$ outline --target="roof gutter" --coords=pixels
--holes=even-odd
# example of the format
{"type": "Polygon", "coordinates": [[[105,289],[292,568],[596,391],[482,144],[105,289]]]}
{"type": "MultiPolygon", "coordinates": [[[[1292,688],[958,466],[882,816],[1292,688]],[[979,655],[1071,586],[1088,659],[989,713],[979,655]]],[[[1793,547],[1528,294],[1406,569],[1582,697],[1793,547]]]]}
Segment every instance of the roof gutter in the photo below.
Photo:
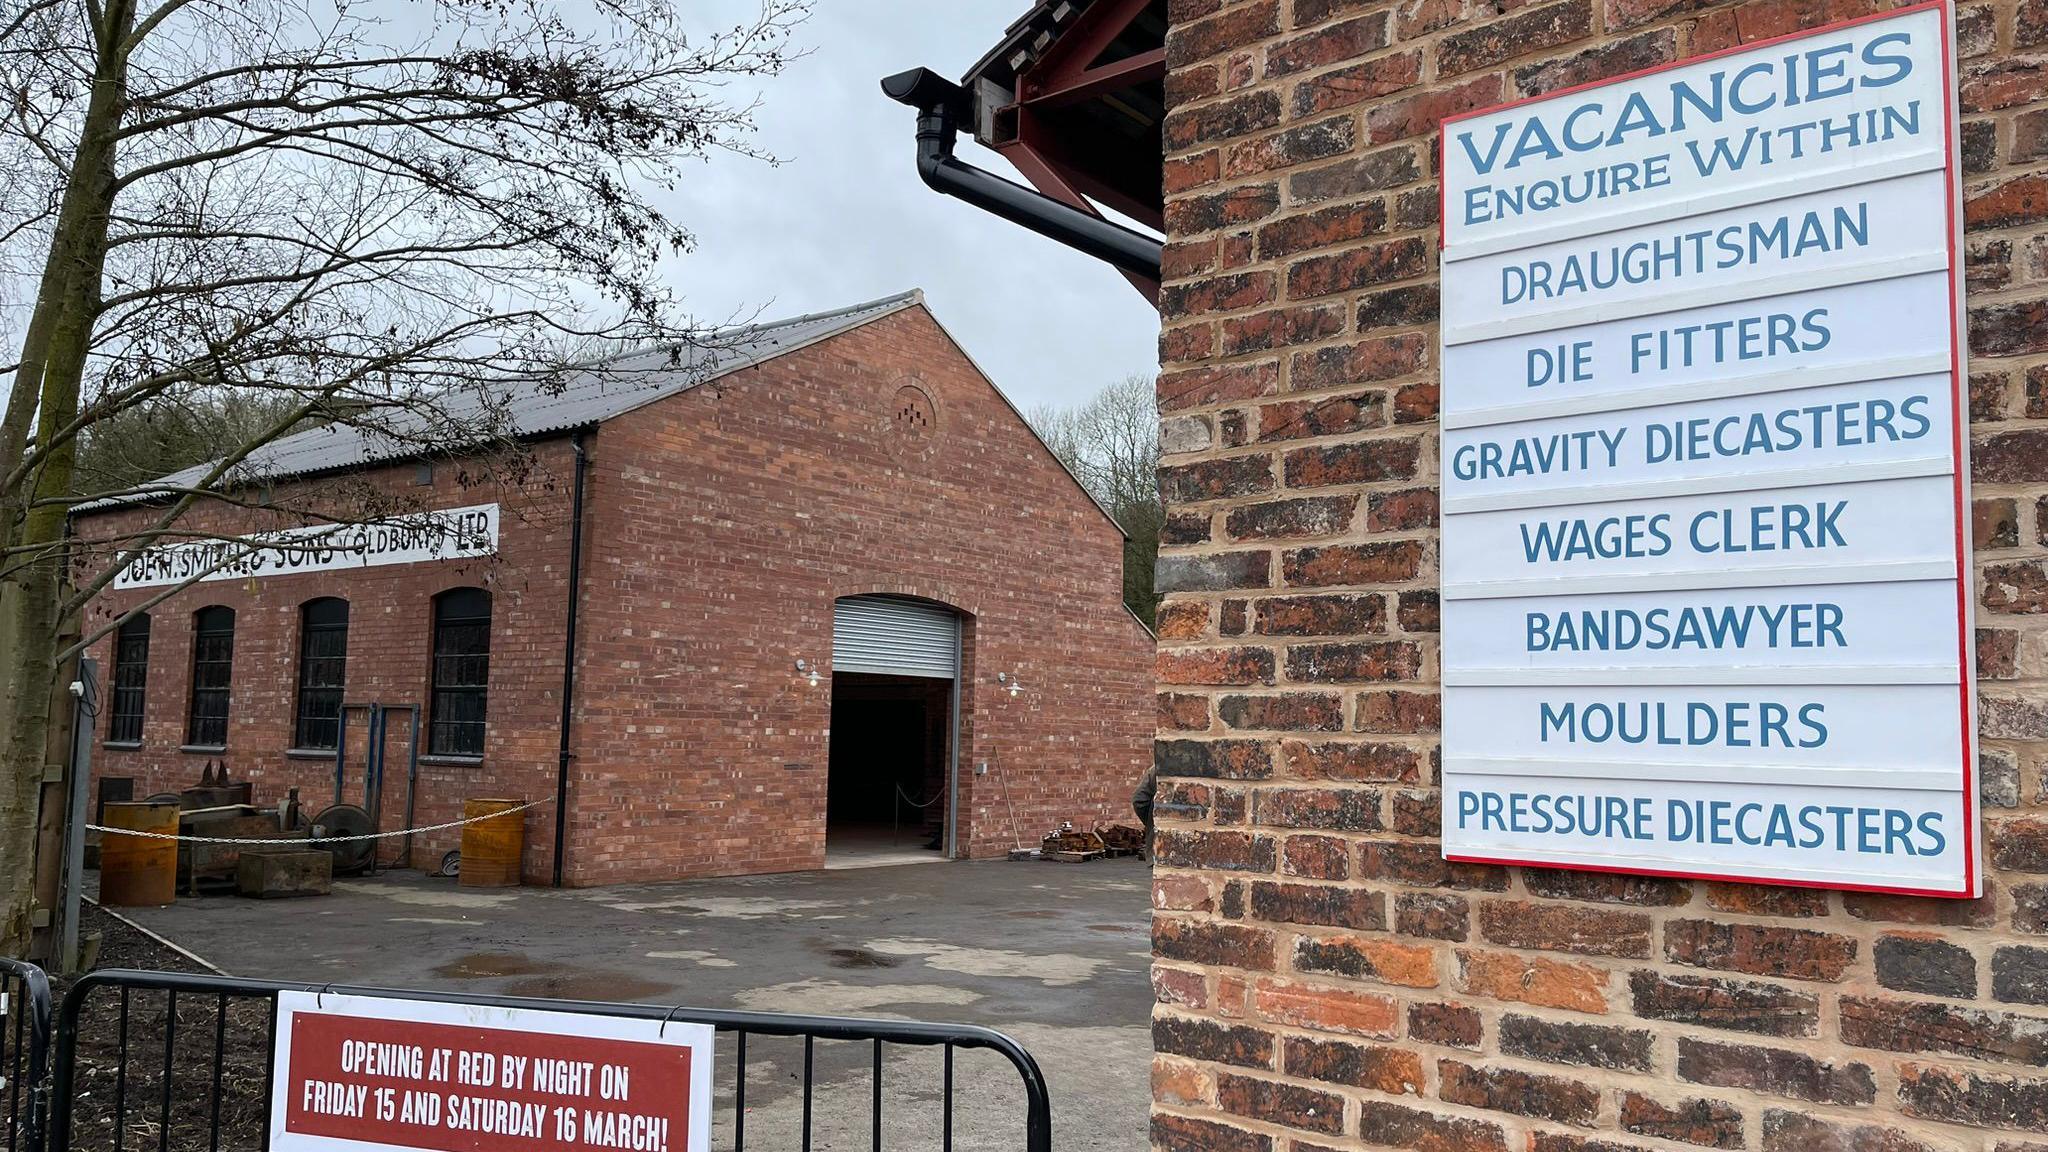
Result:
{"type": "Polygon", "coordinates": [[[919,110],[916,132],[918,172],[925,184],[942,194],[953,196],[1126,271],[1157,281],[1161,278],[1162,242],[1131,229],[1125,228],[956,159],[953,150],[958,125],[968,110],[968,94],[960,86],[927,69],[917,68],[887,77],[881,83],[885,96],[919,110]]]}

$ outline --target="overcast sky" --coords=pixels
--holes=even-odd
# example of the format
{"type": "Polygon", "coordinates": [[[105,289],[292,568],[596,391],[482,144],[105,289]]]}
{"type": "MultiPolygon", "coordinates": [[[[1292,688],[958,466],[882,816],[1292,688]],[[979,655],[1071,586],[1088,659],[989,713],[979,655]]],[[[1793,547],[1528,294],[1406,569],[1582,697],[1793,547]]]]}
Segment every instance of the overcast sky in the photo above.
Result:
{"type": "MultiPolygon", "coordinates": [[[[694,169],[671,209],[698,236],[699,250],[672,262],[668,276],[693,314],[705,320],[761,310],[764,318],[824,310],[921,286],[934,313],[1019,406],[1076,402],[1114,378],[1156,371],[1157,315],[1149,304],[1110,267],[921,185],[914,169],[913,111],[880,95],[881,76],[921,64],[957,79],[1028,5],[1022,0],[819,0],[797,37],[812,53],[761,86],[760,144],[785,162],[778,167],[723,154],[694,169]]],[[[962,134],[961,158],[1015,179],[1014,169],[962,134]]],[[[716,0],[703,8],[732,22],[759,8],[753,0],[716,0]]]]}

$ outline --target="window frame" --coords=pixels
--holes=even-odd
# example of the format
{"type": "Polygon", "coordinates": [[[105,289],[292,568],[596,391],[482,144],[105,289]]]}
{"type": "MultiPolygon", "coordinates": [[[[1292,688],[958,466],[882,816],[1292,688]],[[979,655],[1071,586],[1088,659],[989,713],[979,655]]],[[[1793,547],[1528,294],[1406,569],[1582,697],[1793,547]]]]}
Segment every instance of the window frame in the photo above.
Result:
{"type": "Polygon", "coordinates": [[[350,603],[346,598],[329,596],[311,599],[300,604],[297,676],[293,698],[293,725],[291,749],[330,752],[339,750],[346,685],[350,603]],[[316,644],[325,647],[338,637],[339,643],[334,650],[315,651],[316,644]],[[315,726],[325,727],[331,734],[324,737],[316,733],[315,726]],[[309,700],[318,694],[317,707],[309,707],[309,700]],[[316,614],[327,614],[327,618],[316,619],[316,614]],[[338,620],[331,615],[338,610],[338,620]]]}
{"type": "Polygon", "coordinates": [[[463,587],[445,590],[433,597],[430,636],[428,735],[426,756],[476,761],[484,755],[488,711],[490,642],[495,600],[488,588],[463,587]]]}
{"type": "Polygon", "coordinates": [[[105,742],[111,745],[140,746],[146,715],[148,668],[152,623],[149,613],[138,613],[122,621],[114,632],[112,666],[107,682],[108,724],[105,742]],[[131,645],[139,645],[139,650],[131,650],[131,645]]]}
{"type": "Polygon", "coordinates": [[[237,613],[233,608],[222,605],[210,605],[196,610],[192,616],[192,645],[189,680],[185,748],[222,749],[226,748],[232,700],[233,653],[237,613]],[[202,701],[218,701],[217,711],[210,707],[202,713],[202,701]],[[210,649],[209,642],[220,647],[210,649]]]}

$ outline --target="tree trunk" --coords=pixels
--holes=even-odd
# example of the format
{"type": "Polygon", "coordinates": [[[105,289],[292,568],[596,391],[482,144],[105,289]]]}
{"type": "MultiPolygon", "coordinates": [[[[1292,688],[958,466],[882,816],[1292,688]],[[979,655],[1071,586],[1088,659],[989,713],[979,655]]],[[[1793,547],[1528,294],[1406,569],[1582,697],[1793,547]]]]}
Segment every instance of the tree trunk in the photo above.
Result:
{"type": "Polygon", "coordinates": [[[17,390],[38,384],[38,444],[54,447],[10,497],[13,547],[38,550],[17,554],[0,594],[6,617],[0,631],[9,641],[0,708],[0,955],[21,955],[30,943],[37,811],[54,695],[64,537],[69,510],[59,501],[71,493],[75,440],[56,443],[56,433],[77,416],[106,252],[115,181],[115,142],[125,96],[125,42],[133,23],[133,0],[118,0],[107,7],[104,25],[97,30],[99,52],[93,89],[66,186],[34,316],[19,363],[40,365],[40,373],[17,375],[17,390]]]}

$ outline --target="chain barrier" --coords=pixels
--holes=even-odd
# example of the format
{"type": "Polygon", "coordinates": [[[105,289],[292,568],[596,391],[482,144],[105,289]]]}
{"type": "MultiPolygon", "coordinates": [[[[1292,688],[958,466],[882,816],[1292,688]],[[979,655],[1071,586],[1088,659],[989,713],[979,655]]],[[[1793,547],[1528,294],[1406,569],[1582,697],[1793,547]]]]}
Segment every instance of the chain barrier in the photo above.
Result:
{"type": "Polygon", "coordinates": [[[89,823],[83,827],[101,833],[189,843],[249,845],[275,845],[282,843],[328,844],[366,841],[439,831],[511,815],[552,802],[552,796],[493,813],[431,825],[373,833],[339,836],[308,837],[282,841],[276,838],[242,838],[195,836],[118,828],[89,823]]]}

